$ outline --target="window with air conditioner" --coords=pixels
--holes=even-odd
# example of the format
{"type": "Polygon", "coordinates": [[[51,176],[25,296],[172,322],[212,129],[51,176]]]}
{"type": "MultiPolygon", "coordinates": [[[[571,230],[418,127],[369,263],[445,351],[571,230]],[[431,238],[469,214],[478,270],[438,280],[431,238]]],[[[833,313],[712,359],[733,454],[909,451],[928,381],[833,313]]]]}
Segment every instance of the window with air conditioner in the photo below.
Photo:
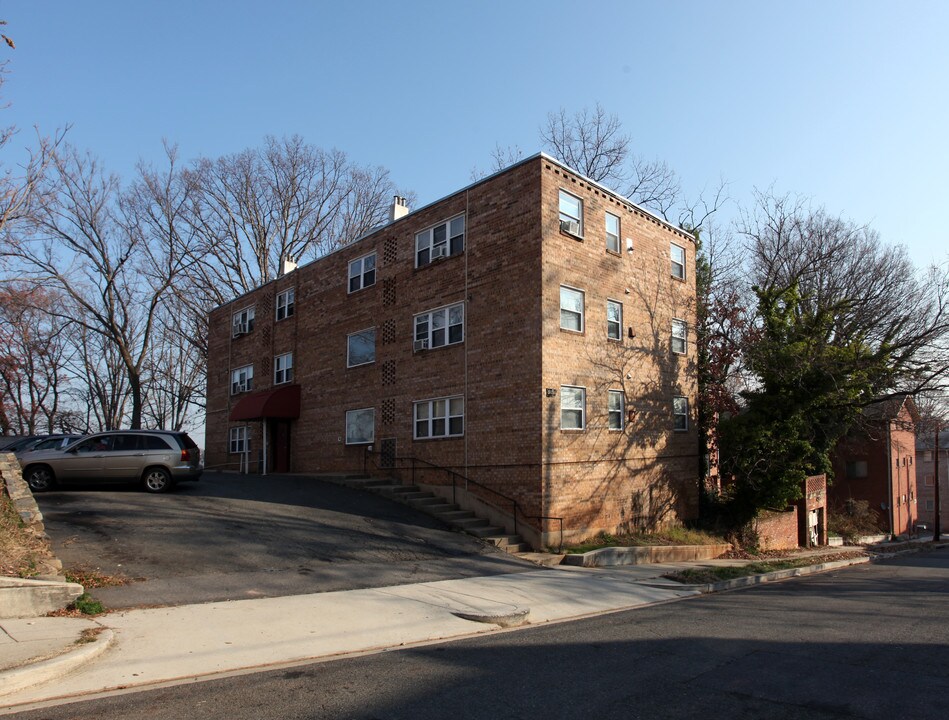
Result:
{"type": "Polygon", "coordinates": [[[376,254],[372,253],[349,262],[349,271],[348,292],[351,293],[374,285],[376,277],[376,254]]]}
{"type": "Polygon", "coordinates": [[[252,331],[254,326],[255,308],[252,306],[233,314],[232,319],[232,333],[234,337],[239,337],[248,334],[252,331]]]}
{"type": "Polygon", "coordinates": [[[347,367],[355,367],[375,362],[376,342],[376,332],[375,328],[371,328],[347,335],[347,367]]]}
{"type": "Polygon", "coordinates": [[[416,258],[415,267],[422,267],[436,260],[460,254],[464,251],[465,245],[466,220],[464,214],[456,217],[422,231],[416,234],[416,258]]]}
{"type": "Polygon", "coordinates": [[[583,230],[583,203],[581,199],[563,190],[559,190],[559,219],[561,231],[578,238],[582,238],[583,230]]]}
{"type": "Polygon", "coordinates": [[[428,439],[464,436],[464,397],[458,396],[419,401],[414,403],[414,439],[428,439]]]}
{"type": "Polygon", "coordinates": [[[231,379],[231,394],[236,394],[246,392],[253,389],[253,366],[249,365],[232,370],[231,379]]]}
{"type": "Polygon", "coordinates": [[[458,303],[414,316],[414,347],[416,351],[436,348],[460,343],[464,341],[464,303],[458,303]]]}
{"type": "Polygon", "coordinates": [[[295,288],[290,288],[281,292],[276,295],[276,301],[275,320],[280,321],[292,317],[294,313],[295,297],[295,288]]]}

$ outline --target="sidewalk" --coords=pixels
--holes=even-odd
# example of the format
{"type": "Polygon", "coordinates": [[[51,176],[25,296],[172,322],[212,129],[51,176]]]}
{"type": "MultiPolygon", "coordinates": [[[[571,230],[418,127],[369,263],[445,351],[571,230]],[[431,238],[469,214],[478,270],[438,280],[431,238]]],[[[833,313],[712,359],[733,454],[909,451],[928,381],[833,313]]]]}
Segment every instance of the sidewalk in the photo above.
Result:
{"type": "Polygon", "coordinates": [[[487,633],[519,624],[538,624],[627,609],[698,595],[709,588],[688,587],[662,578],[663,573],[701,566],[746,563],[734,560],[705,561],[592,569],[567,566],[499,576],[462,579],[371,589],[116,612],[93,619],[45,618],[0,621],[0,714],[23,710],[32,703],[304,661],[487,633]],[[87,643],[75,644],[85,630],[87,643]]]}

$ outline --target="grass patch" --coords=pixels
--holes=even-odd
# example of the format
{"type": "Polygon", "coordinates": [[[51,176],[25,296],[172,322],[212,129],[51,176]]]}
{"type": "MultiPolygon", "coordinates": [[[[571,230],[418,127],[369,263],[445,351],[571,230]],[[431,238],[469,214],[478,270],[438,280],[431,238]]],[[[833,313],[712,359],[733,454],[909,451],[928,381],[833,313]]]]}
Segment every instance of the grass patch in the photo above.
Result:
{"type": "Polygon", "coordinates": [[[79,597],[70,605],[70,609],[75,610],[84,615],[98,615],[104,613],[105,609],[101,602],[97,601],[87,593],[84,593],[79,597]]]}
{"type": "Polygon", "coordinates": [[[854,554],[837,554],[822,556],[809,556],[793,558],[787,558],[752,562],[744,565],[736,566],[704,567],[687,569],[679,572],[667,574],[663,577],[687,584],[710,584],[733,579],[777,571],[810,566],[832,561],[854,557],[854,554]]]}
{"type": "Polygon", "coordinates": [[[576,545],[565,547],[564,552],[574,554],[579,554],[606,547],[624,547],[725,544],[727,542],[722,537],[701,531],[680,527],[675,527],[658,532],[614,535],[607,533],[601,533],[594,537],[576,545]]]}
{"type": "Polygon", "coordinates": [[[79,638],[78,637],[74,644],[79,645],[88,644],[96,641],[99,635],[106,629],[98,626],[97,628],[87,628],[82,631],[79,638]]]}

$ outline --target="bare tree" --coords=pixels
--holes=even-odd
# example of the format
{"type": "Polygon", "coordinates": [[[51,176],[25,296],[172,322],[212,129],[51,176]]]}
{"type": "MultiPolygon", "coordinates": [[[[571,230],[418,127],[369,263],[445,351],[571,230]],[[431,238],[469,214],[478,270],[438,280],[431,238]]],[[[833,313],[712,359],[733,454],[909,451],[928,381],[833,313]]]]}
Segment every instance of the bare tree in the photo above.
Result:
{"type": "MultiPolygon", "coordinates": [[[[40,286],[52,287],[63,296],[68,305],[52,314],[72,321],[105,341],[103,345],[121,360],[131,402],[129,421],[132,428],[141,427],[143,402],[143,368],[148,357],[159,304],[193,255],[174,218],[184,204],[172,156],[165,178],[143,172],[142,179],[127,194],[121,194],[116,177],[106,175],[93,158],[66,147],[53,155],[51,167],[31,208],[28,224],[17,234],[7,253],[17,263],[22,274],[40,286]]],[[[101,419],[110,425],[121,420],[107,415],[101,419]]]]}
{"type": "Polygon", "coordinates": [[[548,114],[546,124],[539,130],[544,148],[566,164],[592,180],[606,184],[621,192],[633,201],[658,213],[668,220],[680,201],[681,190],[677,175],[664,161],[647,159],[631,152],[631,138],[623,132],[621,120],[614,114],[609,114],[598,103],[592,111],[585,107],[570,116],[564,108],[548,114]]]}
{"type": "Polygon", "coordinates": [[[299,136],[279,140],[268,137],[262,149],[251,149],[215,160],[203,159],[195,163],[187,178],[196,190],[191,221],[200,241],[196,253],[203,261],[197,269],[202,285],[214,287],[217,302],[222,302],[274,279],[282,256],[300,259],[319,256],[346,244],[384,220],[388,201],[396,191],[385,168],[362,168],[352,164],[340,150],[325,151],[305,143],[299,136]]]}

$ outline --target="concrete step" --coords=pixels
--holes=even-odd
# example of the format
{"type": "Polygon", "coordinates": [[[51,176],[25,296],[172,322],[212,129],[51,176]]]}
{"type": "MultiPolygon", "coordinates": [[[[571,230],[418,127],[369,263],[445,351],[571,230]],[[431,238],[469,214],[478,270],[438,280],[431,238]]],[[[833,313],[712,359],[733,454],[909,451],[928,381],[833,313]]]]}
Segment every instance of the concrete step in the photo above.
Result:
{"type": "Polygon", "coordinates": [[[481,538],[487,538],[502,535],[505,531],[504,527],[492,526],[490,525],[487,520],[484,520],[485,525],[465,528],[467,532],[481,538]]]}
{"type": "Polygon", "coordinates": [[[505,548],[523,543],[523,539],[518,535],[511,535],[503,534],[503,528],[501,534],[481,535],[478,533],[480,537],[500,548],[505,548]]]}
{"type": "MultiPolygon", "coordinates": [[[[486,519],[476,517],[452,520],[454,526],[469,532],[473,533],[476,528],[486,528],[490,527],[489,523],[486,519]]],[[[504,530],[500,528],[492,528],[492,534],[496,534],[504,530]]]]}
{"type": "Polygon", "coordinates": [[[445,501],[442,497],[431,494],[431,497],[416,498],[416,499],[410,501],[412,505],[428,511],[429,507],[438,507],[446,505],[445,501]]]}
{"type": "Polygon", "coordinates": [[[432,499],[436,497],[433,493],[425,491],[417,491],[413,492],[402,493],[398,495],[398,499],[414,504],[417,500],[432,499]]]}
{"type": "MultiPolygon", "coordinates": [[[[364,485],[363,489],[373,492],[390,496],[395,495],[396,491],[402,487],[400,484],[391,484],[391,480],[389,484],[382,484],[364,485]]],[[[399,498],[404,497],[404,495],[400,495],[399,498]]]]}
{"type": "Polygon", "coordinates": [[[465,510],[456,510],[437,514],[438,518],[448,522],[454,522],[466,519],[477,518],[473,512],[465,510]]]}
{"type": "Polygon", "coordinates": [[[441,516],[446,513],[460,510],[458,504],[445,503],[437,505],[426,505],[421,507],[424,511],[424,512],[441,517],[441,516]]]}
{"type": "Polygon", "coordinates": [[[512,554],[518,554],[531,552],[532,550],[531,546],[528,543],[522,542],[521,543],[513,544],[505,546],[502,549],[506,552],[512,554]]]}
{"type": "Polygon", "coordinates": [[[407,493],[420,492],[418,486],[412,485],[401,485],[392,491],[394,495],[399,495],[407,493]]]}

